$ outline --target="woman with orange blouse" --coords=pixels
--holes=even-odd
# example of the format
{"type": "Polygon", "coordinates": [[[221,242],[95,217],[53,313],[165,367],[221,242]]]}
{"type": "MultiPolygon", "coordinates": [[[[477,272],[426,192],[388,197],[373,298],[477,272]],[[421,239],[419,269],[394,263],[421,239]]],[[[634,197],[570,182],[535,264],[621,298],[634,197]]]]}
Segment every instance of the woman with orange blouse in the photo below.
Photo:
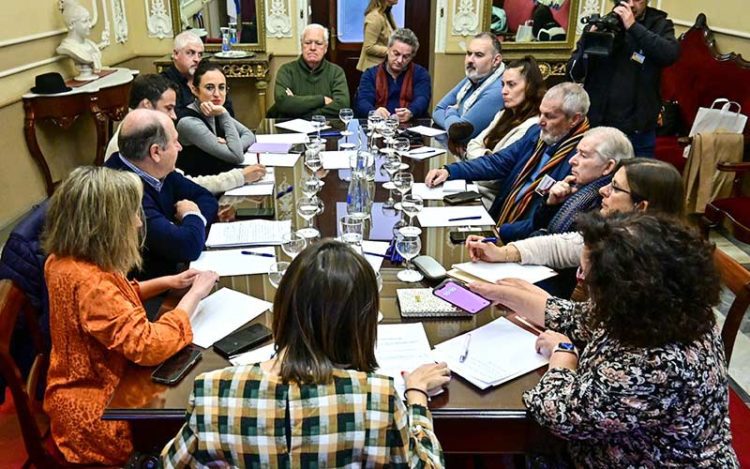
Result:
{"type": "Polygon", "coordinates": [[[140,283],[127,281],[125,274],[140,264],[142,183],[135,174],[98,167],[82,167],[73,171],[52,196],[46,220],[44,246],[49,255],[45,265],[45,278],[49,289],[51,349],[44,408],[49,416],[52,438],[66,460],[72,463],[119,465],[127,460],[132,449],[130,430],[126,422],[102,421],[102,414],[128,363],[132,362],[146,366],[155,365],[167,359],[193,340],[189,317],[200,300],[208,294],[217,280],[216,273],[190,270],[174,276],[163,277],[140,283]],[[164,314],[155,322],[149,322],[141,301],[169,289],[190,287],[175,309],[164,314]]]}

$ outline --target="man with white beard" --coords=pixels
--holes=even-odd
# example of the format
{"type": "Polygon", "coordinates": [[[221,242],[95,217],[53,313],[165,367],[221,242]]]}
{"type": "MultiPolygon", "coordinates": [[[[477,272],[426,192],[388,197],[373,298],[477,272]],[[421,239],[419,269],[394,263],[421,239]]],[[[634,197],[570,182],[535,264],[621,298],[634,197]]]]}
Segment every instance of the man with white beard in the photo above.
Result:
{"type": "Polygon", "coordinates": [[[469,181],[501,180],[501,188],[488,213],[496,220],[501,239],[505,243],[527,237],[533,230],[532,214],[535,208],[542,203],[551,184],[539,186],[546,175],[554,181],[562,181],[571,171],[569,161],[576,152],[577,145],[589,127],[587,115],[590,104],[588,95],[580,85],[567,82],[555,86],[548,90],[540,105],[540,119],[538,124],[531,127],[519,141],[496,153],[472,160],[455,163],[430,171],[424,179],[428,187],[433,187],[451,179],[464,179],[469,181]]]}
{"type": "Polygon", "coordinates": [[[442,98],[433,111],[433,120],[439,126],[448,131],[451,139],[459,143],[468,141],[488,126],[498,111],[503,108],[501,77],[505,68],[502,62],[501,44],[492,33],[482,32],[473,37],[465,54],[465,78],[446,95],[442,98]]]}

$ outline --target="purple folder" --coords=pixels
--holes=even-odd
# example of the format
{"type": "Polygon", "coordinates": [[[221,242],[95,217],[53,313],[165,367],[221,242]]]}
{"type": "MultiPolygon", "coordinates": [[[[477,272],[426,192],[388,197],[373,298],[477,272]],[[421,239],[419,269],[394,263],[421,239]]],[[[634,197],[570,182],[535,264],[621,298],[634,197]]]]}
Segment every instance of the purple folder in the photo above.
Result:
{"type": "Polygon", "coordinates": [[[292,145],[288,143],[261,143],[255,142],[248,148],[247,152],[254,153],[288,153],[292,145]]]}

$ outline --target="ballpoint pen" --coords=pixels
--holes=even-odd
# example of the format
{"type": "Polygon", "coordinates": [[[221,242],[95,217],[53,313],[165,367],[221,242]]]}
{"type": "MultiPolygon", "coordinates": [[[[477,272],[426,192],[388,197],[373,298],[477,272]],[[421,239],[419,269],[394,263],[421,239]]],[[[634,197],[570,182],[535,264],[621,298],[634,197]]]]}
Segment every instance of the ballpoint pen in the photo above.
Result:
{"type": "Polygon", "coordinates": [[[462,353],[459,357],[459,361],[460,363],[464,363],[464,362],[468,356],[470,343],[471,341],[471,335],[470,333],[466,335],[466,337],[463,348],[463,352],[462,353]]]}
{"type": "Polygon", "coordinates": [[[251,255],[255,256],[272,258],[276,256],[274,254],[257,252],[243,250],[242,252],[241,250],[241,254],[246,255],[251,255]]]}
{"type": "Polygon", "coordinates": [[[497,238],[495,237],[486,237],[481,240],[482,243],[495,243],[497,242],[497,238]]]}
{"type": "Polygon", "coordinates": [[[390,256],[383,254],[373,252],[363,251],[363,254],[368,255],[379,257],[386,259],[390,259],[390,256]]]}
{"type": "Polygon", "coordinates": [[[454,218],[449,218],[448,221],[451,222],[461,221],[468,220],[478,220],[482,218],[482,217],[478,215],[476,216],[470,216],[454,218]]]}
{"type": "Polygon", "coordinates": [[[420,154],[424,154],[436,151],[435,149],[431,148],[421,148],[423,149],[412,150],[408,151],[407,154],[412,155],[420,154]]]}
{"type": "Polygon", "coordinates": [[[277,193],[276,198],[278,199],[289,193],[293,191],[293,187],[291,184],[290,186],[283,190],[277,193]]]}

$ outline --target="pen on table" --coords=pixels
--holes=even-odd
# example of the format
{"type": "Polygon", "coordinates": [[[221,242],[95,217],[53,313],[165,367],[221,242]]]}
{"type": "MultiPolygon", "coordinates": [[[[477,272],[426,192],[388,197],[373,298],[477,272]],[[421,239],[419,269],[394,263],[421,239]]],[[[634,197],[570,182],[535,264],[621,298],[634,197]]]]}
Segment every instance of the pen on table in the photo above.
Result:
{"type": "Polygon", "coordinates": [[[289,193],[293,191],[293,186],[291,185],[282,191],[278,192],[276,198],[278,199],[289,193]]]}
{"type": "Polygon", "coordinates": [[[481,240],[482,243],[495,243],[497,242],[497,238],[495,237],[486,237],[481,240]]]}
{"type": "Polygon", "coordinates": [[[258,252],[248,251],[244,250],[240,252],[242,253],[240,254],[247,255],[251,255],[255,256],[272,258],[276,256],[274,254],[258,252]]]}
{"type": "Polygon", "coordinates": [[[478,220],[482,218],[482,217],[478,215],[476,216],[470,216],[454,218],[449,218],[448,221],[451,222],[461,221],[468,220],[478,220]]]}
{"type": "Polygon", "coordinates": [[[409,155],[424,154],[432,152],[436,151],[435,150],[431,148],[422,148],[424,149],[411,150],[407,152],[409,155]]]}
{"type": "Polygon", "coordinates": [[[463,352],[462,353],[459,357],[459,361],[460,363],[464,363],[464,362],[468,356],[470,343],[471,341],[471,335],[470,333],[466,335],[466,337],[463,348],[463,352]]]}

